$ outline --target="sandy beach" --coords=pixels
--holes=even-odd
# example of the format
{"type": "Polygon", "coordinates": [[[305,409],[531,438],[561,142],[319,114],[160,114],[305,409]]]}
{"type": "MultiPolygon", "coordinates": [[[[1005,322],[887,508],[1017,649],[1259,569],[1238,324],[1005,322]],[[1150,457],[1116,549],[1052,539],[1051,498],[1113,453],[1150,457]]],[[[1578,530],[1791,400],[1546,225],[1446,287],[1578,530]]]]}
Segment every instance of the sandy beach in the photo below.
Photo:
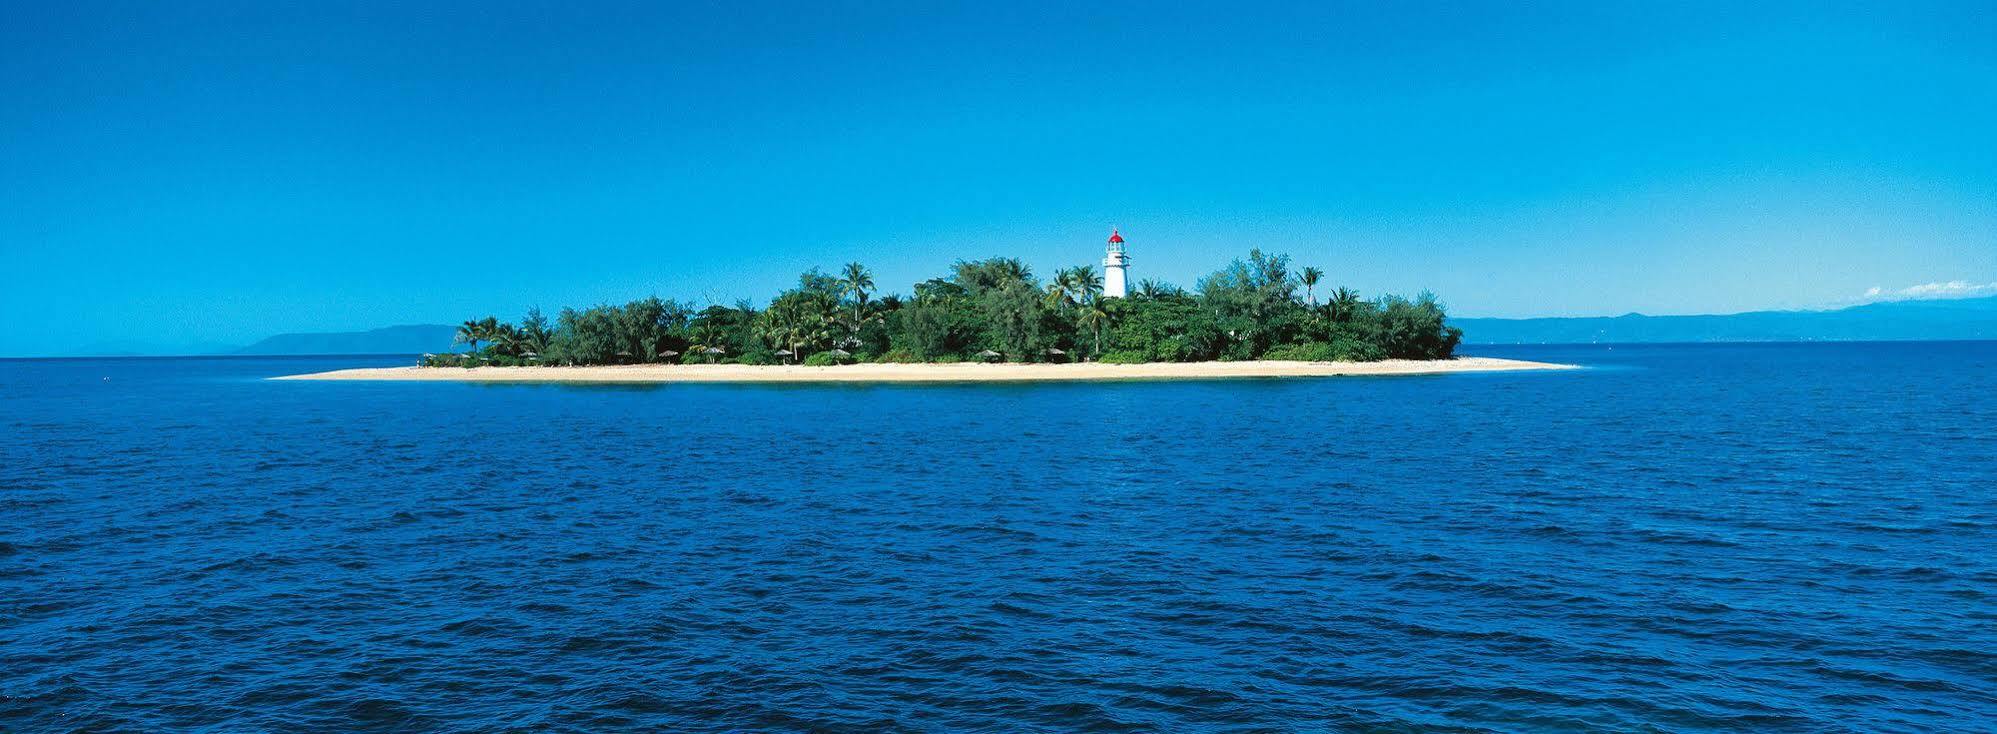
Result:
{"type": "Polygon", "coordinates": [[[556,383],[766,382],[771,383],[843,382],[995,382],[1210,379],[1420,375],[1473,372],[1575,369],[1570,365],[1481,357],[1467,357],[1440,361],[1392,360],[1360,363],[1265,361],[1131,364],[899,364],[871,363],[829,367],[722,365],[646,365],[563,367],[415,367],[361,368],[272,378],[283,380],[427,381],[556,383]]]}

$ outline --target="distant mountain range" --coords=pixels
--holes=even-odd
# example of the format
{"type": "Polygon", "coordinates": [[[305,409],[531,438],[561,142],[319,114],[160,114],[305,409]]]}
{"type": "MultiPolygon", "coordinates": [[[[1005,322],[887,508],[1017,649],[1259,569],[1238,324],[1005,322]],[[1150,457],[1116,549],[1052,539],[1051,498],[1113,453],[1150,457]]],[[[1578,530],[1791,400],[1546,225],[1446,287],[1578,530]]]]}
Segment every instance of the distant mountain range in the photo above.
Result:
{"type": "Polygon", "coordinates": [[[456,327],[448,325],[404,325],[359,332],[313,333],[290,333],[273,336],[232,352],[241,355],[317,355],[340,354],[413,354],[448,351],[452,349],[456,327]]]}
{"type": "Polygon", "coordinates": [[[1465,331],[1464,343],[1475,344],[1863,341],[1997,339],[1997,297],[1965,299],[1882,302],[1824,311],[1765,311],[1718,315],[1650,316],[1635,313],[1613,317],[1537,318],[1530,319],[1452,318],[1449,323],[1465,331]]]}

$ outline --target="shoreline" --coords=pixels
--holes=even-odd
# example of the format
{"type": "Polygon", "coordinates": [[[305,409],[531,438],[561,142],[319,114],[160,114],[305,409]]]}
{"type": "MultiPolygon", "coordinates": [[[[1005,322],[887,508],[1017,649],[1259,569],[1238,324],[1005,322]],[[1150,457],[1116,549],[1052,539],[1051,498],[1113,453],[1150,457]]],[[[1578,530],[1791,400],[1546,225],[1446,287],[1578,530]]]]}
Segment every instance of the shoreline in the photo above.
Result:
{"type": "Polygon", "coordinates": [[[657,365],[498,367],[402,367],[360,368],[268,378],[274,380],[349,381],[418,381],[528,383],[954,383],[1174,380],[1424,375],[1482,372],[1580,369],[1572,365],[1483,357],[1465,357],[1447,360],[1387,360],[1376,362],[1327,362],[1259,361],[1125,364],[1079,363],[1057,364],[995,364],[867,363],[828,367],[731,365],[657,365]]]}

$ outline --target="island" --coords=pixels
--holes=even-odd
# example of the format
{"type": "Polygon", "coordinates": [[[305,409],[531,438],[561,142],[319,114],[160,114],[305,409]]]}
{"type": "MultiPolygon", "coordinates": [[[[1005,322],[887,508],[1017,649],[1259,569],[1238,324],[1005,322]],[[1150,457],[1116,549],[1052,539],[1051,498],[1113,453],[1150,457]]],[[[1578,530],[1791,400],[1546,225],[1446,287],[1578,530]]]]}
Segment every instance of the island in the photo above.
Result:
{"type": "Polygon", "coordinates": [[[1390,375],[1561,368],[1565,365],[1454,355],[1463,333],[1448,324],[1444,306],[1431,294],[1363,299],[1349,288],[1331,288],[1318,298],[1325,272],[1314,266],[1293,270],[1288,256],[1252,251],[1186,289],[1148,279],[1130,283],[1123,237],[1112,232],[1100,272],[1092,264],[1060,269],[1044,283],[1019,259],[1004,257],[957,261],[948,275],[914,283],[911,295],[879,295],[870,269],[852,262],[833,275],[814,268],[764,306],[748,301],[702,307],[654,297],[618,305],[563,309],[552,322],[535,308],[516,324],[489,317],[465,321],[456,332],[457,351],[423,355],[415,366],[335,371],[287,379],[442,380],[528,382],[802,382],[1009,381],[1390,375]]]}

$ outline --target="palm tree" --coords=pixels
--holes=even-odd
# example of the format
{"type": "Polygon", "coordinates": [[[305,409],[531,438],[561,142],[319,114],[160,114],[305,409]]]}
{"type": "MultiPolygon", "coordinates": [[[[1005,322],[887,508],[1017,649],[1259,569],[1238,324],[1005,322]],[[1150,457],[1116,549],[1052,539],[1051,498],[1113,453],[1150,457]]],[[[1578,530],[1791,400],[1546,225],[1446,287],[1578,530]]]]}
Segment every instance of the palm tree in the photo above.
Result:
{"type": "Polygon", "coordinates": [[[833,338],[829,326],[837,323],[838,307],[830,298],[797,291],[780,297],[761,313],[754,325],[761,336],[773,345],[788,349],[795,358],[802,359],[804,347],[815,348],[833,338]]]}
{"type": "Polygon", "coordinates": [[[489,336],[493,347],[499,354],[507,356],[519,356],[525,350],[526,340],[522,332],[512,325],[501,323],[489,336]]]}
{"type": "Polygon", "coordinates": [[[726,347],[729,341],[729,326],[716,319],[704,319],[696,322],[690,333],[692,343],[689,347],[689,354],[698,353],[709,347],[726,347]]]}
{"type": "Polygon", "coordinates": [[[1101,353],[1101,332],[1103,327],[1110,323],[1110,314],[1106,311],[1101,299],[1096,299],[1089,302],[1079,316],[1078,325],[1091,331],[1093,339],[1092,357],[1101,353]]]}
{"type": "Polygon", "coordinates": [[[1073,269],[1062,269],[1057,271],[1046,287],[1046,303],[1049,308],[1058,310],[1078,302],[1075,296],[1078,286],[1073,269]]]}
{"type": "Polygon", "coordinates": [[[1058,309],[1092,302],[1102,293],[1102,280],[1091,265],[1083,265],[1059,270],[1047,286],[1047,306],[1058,309]]]}
{"type": "Polygon", "coordinates": [[[1315,267],[1305,267],[1300,274],[1300,281],[1307,289],[1307,301],[1310,305],[1315,306],[1314,287],[1322,278],[1323,272],[1315,267]]]}
{"type": "Polygon", "coordinates": [[[478,344],[486,338],[488,332],[483,322],[474,319],[464,321],[455,332],[453,344],[466,344],[470,346],[470,352],[478,352],[478,344]]]}
{"type": "Polygon", "coordinates": [[[791,358],[797,358],[797,339],[799,335],[797,326],[789,317],[788,309],[773,304],[772,308],[764,313],[758,320],[762,337],[770,343],[790,352],[791,358]]]}
{"type": "Polygon", "coordinates": [[[1098,300],[1103,291],[1103,279],[1092,265],[1082,265],[1073,269],[1073,277],[1075,282],[1078,301],[1093,303],[1098,300]]]}
{"type": "Polygon", "coordinates": [[[876,287],[869,270],[857,261],[845,265],[841,283],[846,293],[853,295],[856,301],[854,320],[851,329],[857,332],[862,322],[865,308],[871,291],[876,287]]]}
{"type": "Polygon", "coordinates": [[[1341,287],[1332,293],[1328,304],[1331,315],[1334,321],[1348,321],[1356,311],[1360,300],[1357,292],[1341,287]]]}

